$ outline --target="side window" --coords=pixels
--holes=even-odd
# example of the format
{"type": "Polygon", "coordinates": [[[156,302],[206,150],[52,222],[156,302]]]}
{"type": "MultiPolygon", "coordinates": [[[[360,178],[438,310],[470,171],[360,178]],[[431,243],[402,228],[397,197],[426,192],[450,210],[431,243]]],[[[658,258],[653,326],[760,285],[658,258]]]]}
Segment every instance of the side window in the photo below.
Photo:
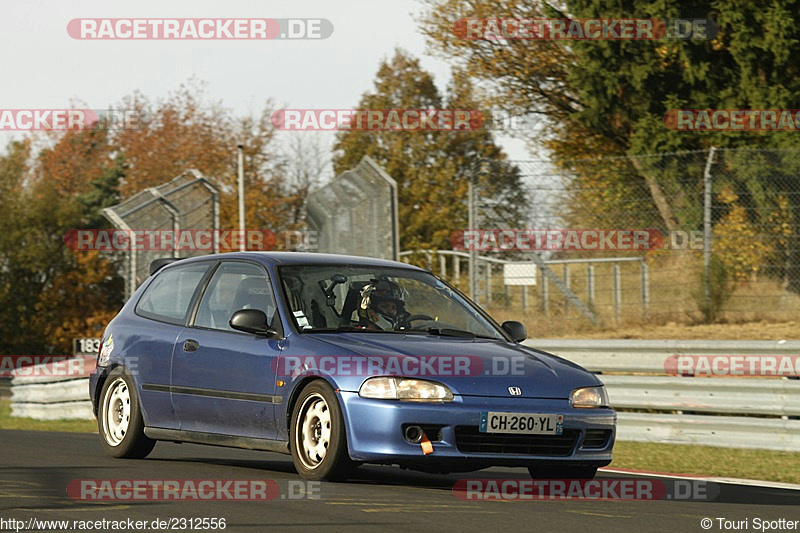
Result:
{"type": "Polygon", "coordinates": [[[136,307],[137,314],[149,318],[176,323],[183,323],[188,314],[190,302],[197,287],[211,264],[206,262],[170,268],[156,274],[156,277],[143,294],[136,307]]]}
{"type": "Polygon", "coordinates": [[[234,312],[243,309],[259,309],[265,312],[270,323],[274,323],[276,308],[273,292],[264,269],[254,264],[241,262],[223,262],[214,274],[202,298],[194,325],[200,327],[230,331],[234,331],[229,325],[229,321],[234,312]]]}

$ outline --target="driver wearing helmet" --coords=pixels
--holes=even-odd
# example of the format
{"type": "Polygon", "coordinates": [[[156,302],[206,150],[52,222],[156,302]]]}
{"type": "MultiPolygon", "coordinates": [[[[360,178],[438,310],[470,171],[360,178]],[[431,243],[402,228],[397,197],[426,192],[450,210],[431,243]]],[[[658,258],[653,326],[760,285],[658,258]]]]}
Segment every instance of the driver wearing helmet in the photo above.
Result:
{"type": "Polygon", "coordinates": [[[405,310],[404,305],[403,290],[395,283],[384,280],[373,280],[360,291],[361,300],[358,310],[358,314],[361,321],[366,323],[367,327],[371,327],[386,331],[395,330],[408,315],[405,310]]]}

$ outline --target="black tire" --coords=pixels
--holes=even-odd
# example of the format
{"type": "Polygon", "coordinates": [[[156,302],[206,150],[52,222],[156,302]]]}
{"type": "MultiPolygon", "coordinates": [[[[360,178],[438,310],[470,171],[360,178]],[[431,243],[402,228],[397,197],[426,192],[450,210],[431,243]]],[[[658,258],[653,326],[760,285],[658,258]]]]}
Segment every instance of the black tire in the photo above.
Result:
{"type": "Polygon", "coordinates": [[[304,387],[293,406],[290,427],[290,448],[295,467],[299,475],[305,479],[314,480],[345,481],[355,468],[355,464],[348,455],[346,432],[342,412],[335,392],[324,380],[316,380],[304,387]],[[322,454],[309,452],[303,444],[304,429],[318,431],[315,448],[325,452],[322,454]]]}
{"type": "Polygon", "coordinates": [[[594,466],[533,466],[528,468],[530,474],[533,479],[573,479],[590,480],[595,477],[598,467],[594,466]]]}
{"type": "Polygon", "coordinates": [[[157,442],[145,436],[144,427],[137,391],[133,380],[129,373],[122,367],[118,367],[111,371],[104,383],[98,402],[98,413],[97,417],[100,439],[104,449],[110,456],[118,458],[144,458],[150,453],[157,442]],[[122,424],[116,428],[107,424],[110,408],[114,409],[120,423],[124,417],[127,423],[123,431],[122,424]],[[117,391],[122,394],[113,397],[117,391]],[[112,408],[112,401],[118,406],[112,408]]]}

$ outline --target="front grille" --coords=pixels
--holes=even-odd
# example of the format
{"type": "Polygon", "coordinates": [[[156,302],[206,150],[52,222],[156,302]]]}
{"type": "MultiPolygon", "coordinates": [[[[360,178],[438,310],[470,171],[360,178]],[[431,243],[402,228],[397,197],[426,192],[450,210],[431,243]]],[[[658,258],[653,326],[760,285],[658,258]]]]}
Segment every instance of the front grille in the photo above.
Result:
{"type": "Polygon", "coordinates": [[[611,430],[587,430],[582,447],[583,448],[605,448],[611,435],[611,430]]]}
{"type": "Polygon", "coordinates": [[[569,456],[572,452],[580,433],[578,430],[565,429],[562,435],[538,435],[504,434],[480,433],[478,426],[457,426],[455,429],[457,449],[461,452],[470,453],[549,456],[569,456]]]}

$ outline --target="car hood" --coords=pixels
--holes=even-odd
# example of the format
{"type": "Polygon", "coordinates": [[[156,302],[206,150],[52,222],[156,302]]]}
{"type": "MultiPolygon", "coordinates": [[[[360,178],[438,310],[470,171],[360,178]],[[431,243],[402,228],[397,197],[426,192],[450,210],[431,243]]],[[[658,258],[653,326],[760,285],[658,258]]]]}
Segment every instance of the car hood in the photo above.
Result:
{"type": "Polygon", "coordinates": [[[468,396],[511,397],[509,388],[516,387],[522,392],[517,396],[528,398],[568,399],[575,388],[600,385],[598,378],[581,367],[562,358],[518,344],[495,340],[415,335],[343,332],[332,334],[304,334],[338,349],[337,353],[358,355],[372,359],[386,370],[386,374],[403,375],[402,368],[420,369],[411,376],[445,383],[457,394],[468,396]],[[460,371],[452,370],[457,358],[460,362],[460,371]],[[406,357],[415,360],[404,366],[406,357]]]}

